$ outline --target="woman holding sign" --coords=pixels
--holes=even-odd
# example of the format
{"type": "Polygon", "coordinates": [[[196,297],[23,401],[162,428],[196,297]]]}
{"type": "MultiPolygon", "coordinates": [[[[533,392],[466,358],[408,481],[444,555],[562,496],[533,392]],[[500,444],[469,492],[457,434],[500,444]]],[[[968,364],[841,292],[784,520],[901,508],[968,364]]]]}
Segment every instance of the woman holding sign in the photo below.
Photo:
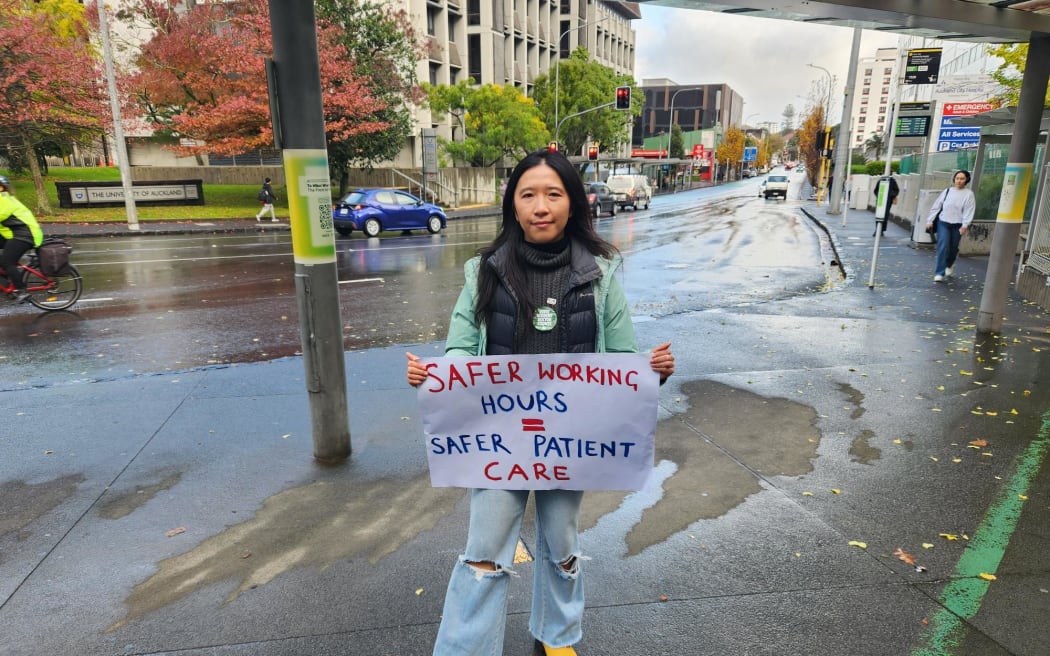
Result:
{"type": "MultiPolygon", "coordinates": [[[[450,319],[445,355],[490,355],[615,352],[637,352],[628,305],[619,281],[613,275],[622,261],[615,247],[597,236],[590,221],[588,201],[580,174],[562,153],[544,150],[527,155],[510,175],[502,207],[503,220],[498,237],[465,265],[466,282],[450,319]]],[[[452,572],[433,656],[468,656],[502,654],[509,580],[523,515],[529,495],[529,490],[473,489],[467,548],[452,572]]],[[[573,645],[581,640],[584,599],[578,530],[581,490],[537,490],[535,494],[537,542],[530,629],[546,656],[576,656],[573,645]]],[[[669,342],[652,349],[650,363],[662,382],[675,371],[669,342]]],[[[427,380],[427,372],[416,356],[408,353],[407,382],[416,387],[427,380]]]]}

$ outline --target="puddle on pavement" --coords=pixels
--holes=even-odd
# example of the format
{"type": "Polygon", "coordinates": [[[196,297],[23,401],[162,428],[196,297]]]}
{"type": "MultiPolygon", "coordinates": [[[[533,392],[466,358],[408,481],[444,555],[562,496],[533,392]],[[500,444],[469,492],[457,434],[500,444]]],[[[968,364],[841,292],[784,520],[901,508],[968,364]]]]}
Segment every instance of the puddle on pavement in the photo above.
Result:
{"type": "MultiPolygon", "coordinates": [[[[21,542],[30,536],[26,527],[35,520],[49,513],[76,493],[78,487],[86,478],[81,474],[73,474],[36,484],[30,484],[23,481],[10,481],[0,484],[0,497],[3,501],[3,511],[0,515],[0,541],[12,536],[21,542]]],[[[2,552],[0,552],[0,562],[3,562],[2,552]]]]}
{"type": "Polygon", "coordinates": [[[124,493],[112,493],[112,489],[103,496],[99,504],[99,514],[102,518],[114,520],[127,516],[154,498],[159,492],[171,489],[181,480],[181,473],[175,473],[154,484],[137,486],[133,489],[124,493]]]}
{"type": "Polygon", "coordinates": [[[455,503],[466,493],[460,488],[431,488],[429,472],[408,481],[399,480],[319,482],[287,490],[270,497],[252,519],[234,526],[204,541],[190,551],[159,562],[157,573],[134,588],[126,601],[127,615],[106,630],[113,631],[138,617],[166,606],[210,584],[232,580],[240,582],[226,601],[232,601],[244,591],[267,583],[286,571],[301,567],[325,567],[342,560],[365,557],[374,563],[434,526],[454,509],[455,503]]]}
{"type": "MultiPolygon", "coordinates": [[[[662,497],[643,512],[639,522],[626,535],[627,555],[636,555],[648,547],[662,542],[700,520],[720,517],[762,488],[758,477],[798,476],[811,472],[821,434],[815,426],[818,416],[814,409],[787,399],[765,397],[713,381],[696,381],[683,384],[681,392],[687,399],[689,410],[661,422],[657,428],[655,461],[669,460],[677,464],[677,470],[664,481],[662,497]]],[[[615,492],[589,492],[585,495],[581,519],[581,530],[593,527],[605,515],[618,509],[627,495],[615,492]]]]}
{"type": "MultiPolygon", "coordinates": [[[[182,554],[160,562],[156,574],[135,587],[127,599],[127,615],[107,630],[113,631],[143,615],[166,606],[211,584],[232,580],[239,582],[226,601],[234,600],[242,591],[267,583],[284,572],[300,567],[322,568],[342,560],[365,557],[374,563],[438,524],[466,493],[458,488],[431,488],[428,473],[407,481],[394,479],[358,482],[321,482],[283,491],[269,498],[252,519],[231,527],[182,554]]],[[[816,411],[791,400],[765,397],[715,382],[697,381],[682,385],[689,410],[660,422],[657,429],[656,462],[674,462],[673,472],[666,477],[656,499],[626,535],[629,556],[664,541],[699,520],[720,517],[762,488],[758,477],[797,476],[810,472],[819,442],[816,411]]],[[[626,493],[587,492],[583,505],[581,531],[593,526],[601,517],[620,508],[626,493]]]]}
{"type": "Polygon", "coordinates": [[[881,457],[881,450],[871,444],[876,437],[873,431],[865,428],[858,437],[853,441],[849,450],[850,457],[855,462],[863,464],[870,464],[881,457]]]}

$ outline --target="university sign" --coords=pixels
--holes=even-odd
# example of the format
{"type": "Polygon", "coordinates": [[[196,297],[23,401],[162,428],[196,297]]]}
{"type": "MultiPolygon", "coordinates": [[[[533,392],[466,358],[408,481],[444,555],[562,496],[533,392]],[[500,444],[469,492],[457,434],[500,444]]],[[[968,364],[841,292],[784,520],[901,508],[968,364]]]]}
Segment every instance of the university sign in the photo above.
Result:
{"type": "MultiPolygon", "coordinates": [[[[106,207],[122,206],[126,203],[122,182],[55,182],[60,205],[64,208],[106,207]]],[[[161,181],[133,183],[132,191],[136,204],[147,205],[204,205],[202,180],[194,180],[161,181]]]]}

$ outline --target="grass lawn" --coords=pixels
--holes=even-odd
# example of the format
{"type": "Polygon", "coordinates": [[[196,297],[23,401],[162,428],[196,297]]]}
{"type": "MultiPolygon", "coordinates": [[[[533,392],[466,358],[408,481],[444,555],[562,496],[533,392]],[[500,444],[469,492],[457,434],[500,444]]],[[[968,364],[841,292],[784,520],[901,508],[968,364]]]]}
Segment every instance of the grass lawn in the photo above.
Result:
{"type": "MultiPolygon", "coordinates": [[[[205,205],[163,206],[137,207],[138,220],[142,222],[151,221],[205,219],[211,220],[252,218],[259,212],[260,204],[256,197],[260,185],[214,185],[204,184],[203,189],[205,205]]],[[[41,224],[56,222],[82,222],[87,223],[112,221],[127,222],[126,207],[82,208],[60,208],[55,182],[105,181],[120,181],[120,172],[118,167],[54,167],[44,179],[44,183],[51,209],[50,215],[36,215],[41,224]]],[[[27,174],[15,176],[0,168],[0,174],[6,175],[13,183],[15,194],[20,201],[36,213],[37,195],[31,177],[27,174]]],[[[288,213],[285,203],[285,188],[274,185],[274,191],[279,199],[275,205],[275,210],[279,216],[287,217],[288,213]]]]}

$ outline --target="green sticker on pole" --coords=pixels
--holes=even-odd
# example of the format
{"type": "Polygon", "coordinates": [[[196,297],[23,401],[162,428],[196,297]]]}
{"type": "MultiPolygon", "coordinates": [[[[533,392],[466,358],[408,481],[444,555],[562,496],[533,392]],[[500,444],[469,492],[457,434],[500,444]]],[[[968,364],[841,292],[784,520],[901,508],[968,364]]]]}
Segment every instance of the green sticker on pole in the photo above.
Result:
{"type": "Polygon", "coordinates": [[[287,183],[288,203],[290,214],[293,252],[295,262],[299,264],[318,264],[336,262],[335,242],[332,213],[332,203],[327,151],[323,149],[287,149],[282,152],[287,183]]]}

